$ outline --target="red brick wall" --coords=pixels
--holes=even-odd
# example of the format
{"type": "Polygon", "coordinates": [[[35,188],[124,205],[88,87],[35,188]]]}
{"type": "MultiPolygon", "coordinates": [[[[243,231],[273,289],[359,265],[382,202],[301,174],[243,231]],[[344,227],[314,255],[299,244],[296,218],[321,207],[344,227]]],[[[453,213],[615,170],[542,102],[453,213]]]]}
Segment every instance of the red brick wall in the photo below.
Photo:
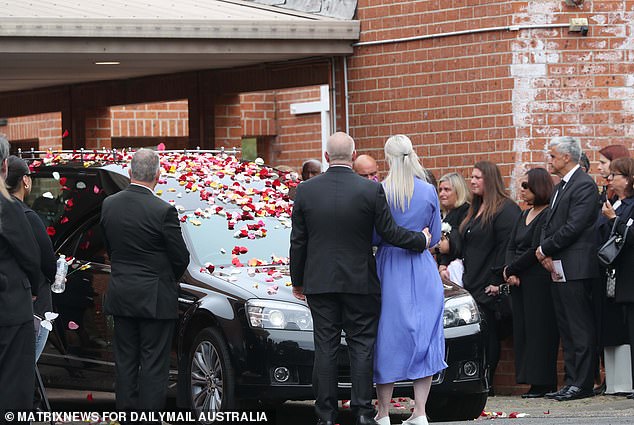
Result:
{"type": "Polygon", "coordinates": [[[112,127],[112,137],[168,137],[177,136],[182,137],[188,135],[188,104],[187,100],[178,101],[119,106],[110,108],[112,127]]]}
{"type": "MultiPolygon", "coordinates": [[[[500,26],[568,23],[571,17],[587,17],[590,23],[588,37],[568,32],[567,28],[504,30],[356,48],[349,62],[350,131],[360,151],[383,158],[382,146],[389,135],[402,133],[410,136],[426,166],[439,176],[449,171],[460,170],[467,176],[476,160],[488,159],[498,163],[515,196],[515,180],[529,167],[546,165],[545,143],[553,136],[567,135],[580,137],[591,160],[597,160],[596,150],[609,144],[623,144],[631,149],[634,135],[634,34],[633,30],[634,4],[630,1],[585,1],[581,7],[567,7],[563,1],[548,0],[524,2],[478,1],[418,1],[360,0],[357,14],[361,24],[361,42],[500,26]]],[[[515,391],[510,346],[507,341],[496,382],[501,391],[515,391]]]]}
{"type": "Polygon", "coordinates": [[[299,89],[277,91],[278,127],[279,131],[273,150],[272,165],[287,165],[293,167],[299,171],[303,161],[310,158],[321,160],[321,118],[319,113],[296,115],[290,114],[290,104],[295,103],[314,102],[320,100],[320,90],[318,86],[299,89]]]}
{"type": "Polygon", "coordinates": [[[240,147],[242,137],[257,137],[263,140],[261,154],[271,165],[287,165],[299,169],[305,159],[321,157],[321,119],[319,113],[296,115],[290,113],[290,103],[314,102],[320,100],[320,91],[318,85],[304,88],[264,92],[246,93],[238,95],[218,97],[215,110],[215,138],[217,147],[240,147]]]}
{"type": "Polygon", "coordinates": [[[358,10],[362,31],[361,42],[498,26],[567,23],[571,17],[588,17],[591,24],[588,37],[562,29],[537,29],[514,31],[498,31],[376,46],[358,47],[349,61],[351,133],[361,149],[381,158],[383,142],[392,134],[403,133],[411,137],[426,165],[439,175],[457,168],[468,174],[471,165],[479,159],[489,159],[498,163],[508,182],[532,165],[545,165],[544,145],[550,137],[560,135],[580,136],[586,148],[593,152],[610,143],[622,143],[631,148],[634,117],[634,79],[632,21],[634,8],[631,1],[587,1],[579,8],[566,6],[563,1],[548,0],[529,2],[463,1],[422,1],[360,0],[358,10]]]}
{"type": "Polygon", "coordinates": [[[0,134],[4,134],[9,141],[15,140],[34,139],[39,139],[39,150],[54,149],[59,149],[62,141],[61,113],[49,113],[13,118],[9,119],[7,127],[0,127],[0,134]]]}

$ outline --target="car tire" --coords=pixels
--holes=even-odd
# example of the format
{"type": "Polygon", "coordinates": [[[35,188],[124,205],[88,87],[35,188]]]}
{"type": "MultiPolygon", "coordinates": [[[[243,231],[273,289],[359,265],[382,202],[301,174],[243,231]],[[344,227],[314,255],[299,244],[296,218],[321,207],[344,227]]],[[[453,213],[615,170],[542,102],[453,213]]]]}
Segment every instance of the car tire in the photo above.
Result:
{"type": "Polygon", "coordinates": [[[237,407],[235,396],[235,374],[230,360],[229,349],[221,334],[216,328],[210,327],[201,330],[195,337],[189,353],[187,368],[187,375],[189,383],[188,390],[189,406],[197,419],[203,411],[207,415],[214,412],[232,410],[237,407]]]}
{"type": "Polygon", "coordinates": [[[462,421],[476,419],[480,416],[486,405],[488,394],[485,393],[481,394],[473,394],[461,396],[446,397],[441,400],[433,400],[433,402],[428,402],[426,409],[428,415],[433,422],[462,421]]]}

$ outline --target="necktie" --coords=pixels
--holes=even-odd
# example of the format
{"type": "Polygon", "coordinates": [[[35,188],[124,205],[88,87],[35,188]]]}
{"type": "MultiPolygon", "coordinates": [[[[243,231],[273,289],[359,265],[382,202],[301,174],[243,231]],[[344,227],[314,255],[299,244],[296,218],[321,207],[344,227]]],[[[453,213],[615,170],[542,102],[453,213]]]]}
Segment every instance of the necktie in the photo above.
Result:
{"type": "Polygon", "coordinates": [[[551,209],[554,206],[559,195],[563,190],[567,182],[565,180],[561,180],[561,181],[558,185],[558,187],[553,198],[553,201],[551,205],[551,209]]]}

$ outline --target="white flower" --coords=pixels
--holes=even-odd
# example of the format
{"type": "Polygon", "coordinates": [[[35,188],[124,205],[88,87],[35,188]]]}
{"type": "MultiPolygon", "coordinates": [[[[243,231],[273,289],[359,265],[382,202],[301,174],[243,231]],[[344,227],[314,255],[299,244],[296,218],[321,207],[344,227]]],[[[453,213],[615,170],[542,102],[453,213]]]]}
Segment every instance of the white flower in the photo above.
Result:
{"type": "Polygon", "coordinates": [[[452,226],[448,223],[446,222],[442,222],[441,227],[441,232],[444,234],[450,234],[452,230],[452,226]]]}

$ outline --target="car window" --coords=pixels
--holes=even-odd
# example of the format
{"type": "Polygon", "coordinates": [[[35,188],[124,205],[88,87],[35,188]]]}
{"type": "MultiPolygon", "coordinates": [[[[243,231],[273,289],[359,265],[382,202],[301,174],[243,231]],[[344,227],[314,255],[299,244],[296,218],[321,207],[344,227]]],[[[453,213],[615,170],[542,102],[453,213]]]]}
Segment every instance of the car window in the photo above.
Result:
{"type": "Polygon", "coordinates": [[[96,171],[90,170],[71,171],[62,169],[58,171],[37,169],[32,175],[32,189],[30,194],[26,197],[25,201],[42,219],[55,246],[67,233],[75,230],[78,224],[83,222],[89,214],[100,208],[101,203],[106,195],[99,182],[96,171]]]}
{"type": "Polygon", "coordinates": [[[110,260],[108,256],[104,241],[102,230],[97,220],[80,235],[75,254],[75,259],[98,264],[110,264],[110,260]]]}

